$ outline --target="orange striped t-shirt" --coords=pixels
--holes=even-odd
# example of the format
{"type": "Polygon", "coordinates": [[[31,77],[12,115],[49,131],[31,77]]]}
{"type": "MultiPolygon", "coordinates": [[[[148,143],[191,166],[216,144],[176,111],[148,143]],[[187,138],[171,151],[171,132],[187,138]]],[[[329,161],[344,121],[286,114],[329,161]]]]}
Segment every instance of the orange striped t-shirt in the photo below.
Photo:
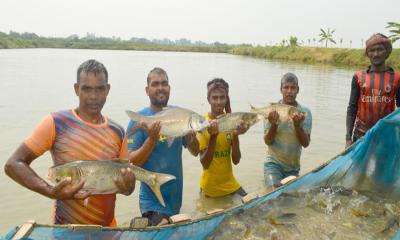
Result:
{"type": "MultiPolygon", "coordinates": [[[[39,156],[49,150],[51,153],[54,164],[57,165],[79,160],[103,160],[119,158],[125,158],[127,155],[127,146],[125,133],[123,128],[110,119],[106,118],[103,124],[95,124],[83,121],[73,110],[66,110],[50,114],[39,124],[31,135],[25,139],[24,143],[35,155],[39,156]]],[[[104,226],[115,226],[116,222],[114,214],[116,194],[107,194],[105,195],[97,195],[89,197],[89,202],[85,205],[82,200],[56,200],[55,206],[54,219],[54,224],[96,224],[104,226]]]]}

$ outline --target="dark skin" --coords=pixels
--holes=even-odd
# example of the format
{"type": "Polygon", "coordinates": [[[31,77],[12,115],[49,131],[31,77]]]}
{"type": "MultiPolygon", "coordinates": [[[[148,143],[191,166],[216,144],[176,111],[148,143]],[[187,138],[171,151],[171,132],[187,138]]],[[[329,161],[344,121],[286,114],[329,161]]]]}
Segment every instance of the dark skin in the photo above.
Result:
{"type": "MultiPolygon", "coordinates": [[[[227,96],[225,91],[216,89],[210,93],[210,97],[208,99],[211,107],[211,111],[209,114],[210,118],[212,119],[209,126],[208,131],[210,135],[210,139],[207,148],[200,152],[200,160],[202,165],[204,169],[208,169],[212,161],[215,150],[216,142],[219,131],[218,130],[218,125],[216,120],[217,116],[224,114],[224,109],[227,103],[227,96]]],[[[232,162],[236,165],[240,162],[241,156],[239,140],[238,135],[244,134],[248,130],[248,126],[242,121],[241,121],[238,127],[233,131],[232,148],[232,162]]]]}
{"type": "MultiPolygon", "coordinates": [[[[61,181],[54,186],[50,185],[35,172],[30,166],[33,161],[38,158],[23,142],[11,156],[8,160],[5,166],[5,171],[8,176],[23,186],[29,189],[52,199],[64,200],[67,199],[84,199],[92,194],[88,191],[82,191],[85,181],[83,178],[78,184],[72,184],[70,179],[65,179],[61,181]]],[[[79,106],[75,110],[78,115],[85,121],[97,124],[102,123],[104,119],[101,113],[102,108],[105,103],[110,87],[103,73],[99,74],[87,73],[81,73],[79,80],[74,86],[76,94],[79,98],[79,106]]],[[[122,179],[113,179],[119,191],[117,192],[128,195],[134,190],[135,184],[135,177],[130,169],[121,169],[122,179]]]]}
{"type": "MultiPolygon", "coordinates": [[[[386,60],[389,56],[391,54],[387,50],[383,44],[376,44],[366,50],[366,54],[370,61],[371,65],[371,71],[378,72],[384,72],[386,68],[386,60]]],[[[345,146],[346,148],[353,144],[353,143],[352,139],[346,141],[346,145],[345,146]]]]}
{"type": "MultiPolygon", "coordinates": [[[[170,94],[170,86],[166,75],[153,73],[149,77],[148,84],[145,89],[146,93],[149,97],[150,101],[150,108],[155,112],[160,112],[163,108],[167,107],[168,102],[170,94]]],[[[141,148],[138,149],[129,153],[129,158],[131,162],[135,165],[139,166],[143,166],[152,152],[155,147],[160,136],[161,124],[160,122],[156,122],[148,126],[144,123],[140,123],[140,128],[147,132],[148,136],[141,148]]],[[[187,144],[187,148],[192,155],[197,156],[199,152],[198,142],[196,138],[194,133],[186,135],[184,138],[187,144]]]]}
{"type": "MultiPolygon", "coordinates": [[[[298,87],[295,83],[291,82],[283,82],[281,86],[282,99],[282,103],[290,105],[297,107],[296,97],[299,91],[298,87]]],[[[300,143],[304,147],[308,147],[310,140],[310,135],[305,133],[303,128],[301,126],[302,122],[304,121],[305,117],[304,113],[294,113],[291,117],[293,121],[296,136],[300,143]]],[[[264,142],[268,145],[272,144],[276,135],[279,122],[279,115],[277,111],[273,111],[269,113],[267,118],[271,125],[268,131],[264,136],[264,142]]]]}

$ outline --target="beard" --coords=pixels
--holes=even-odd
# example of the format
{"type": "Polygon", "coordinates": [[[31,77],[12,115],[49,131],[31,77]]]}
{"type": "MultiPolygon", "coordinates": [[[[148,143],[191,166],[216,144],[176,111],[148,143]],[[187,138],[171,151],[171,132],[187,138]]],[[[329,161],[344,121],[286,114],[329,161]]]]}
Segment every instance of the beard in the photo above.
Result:
{"type": "Polygon", "coordinates": [[[167,106],[169,98],[169,96],[165,98],[166,99],[161,100],[154,98],[150,98],[151,104],[158,107],[163,107],[167,106]]]}

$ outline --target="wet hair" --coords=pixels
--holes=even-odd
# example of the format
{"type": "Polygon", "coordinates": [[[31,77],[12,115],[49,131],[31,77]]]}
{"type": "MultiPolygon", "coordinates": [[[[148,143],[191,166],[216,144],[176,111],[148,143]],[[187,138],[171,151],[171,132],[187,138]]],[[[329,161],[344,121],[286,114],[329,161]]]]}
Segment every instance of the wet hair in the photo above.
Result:
{"type": "Polygon", "coordinates": [[[147,82],[148,86],[150,82],[150,77],[152,74],[163,75],[167,78],[165,79],[168,80],[168,76],[166,71],[163,69],[159,67],[156,67],[154,68],[148,73],[147,78],[147,82]]]}
{"type": "Polygon", "coordinates": [[[93,73],[95,75],[99,74],[104,73],[106,81],[107,83],[108,81],[108,74],[107,70],[104,65],[96,60],[92,59],[89,59],[81,64],[78,68],[77,73],[77,82],[81,81],[80,80],[80,74],[83,72],[87,74],[89,73],[93,73]]]}
{"type": "Polygon", "coordinates": [[[229,85],[224,79],[220,78],[215,78],[213,79],[207,83],[207,99],[211,98],[210,97],[211,92],[217,89],[220,89],[224,90],[227,96],[227,102],[225,107],[225,111],[226,113],[230,113],[232,112],[230,104],[229,91],[229,85]]]}
{"type": "Polygon", "coordinates": [[[299,87],[298,84],[298,79],[296,75],[292,73],[288,72],[289,73],[284,74],[281,79],[281,89],[283,85],[283,83],[289,82],[293,83],[298,87],[299,87]]]}
{"type": "Polygon", "coordinates": [[[215,78],[213,79],[207,83],[207,89],[209,90],[213,90],[219,86],[220,88],[224,88],[227,92],[228,94],[229,90],[229,85],[224,79],[220,78],[215,78]],[[210,87],[212,88],[213,86],[217,86],[212,89],[210,89],[210,87]]]}

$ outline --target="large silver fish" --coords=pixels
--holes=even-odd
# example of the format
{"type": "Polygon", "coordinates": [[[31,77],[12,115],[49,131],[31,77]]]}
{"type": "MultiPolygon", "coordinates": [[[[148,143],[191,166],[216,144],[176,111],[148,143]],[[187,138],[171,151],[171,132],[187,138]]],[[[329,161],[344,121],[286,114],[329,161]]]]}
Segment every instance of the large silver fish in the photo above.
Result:
{"type": "Polygon", "coordinates": [[[235,112],[233,113],[229,113],[221,116],[217,118],[218,127],[218,131],[220,132],[224,132],[228,133],[231,132],[236,129],[239,125],[242,120],[244,122],[246,126],[250,127],[257,123],[261,118],[258,114],[249,112],[235,112]]]}
{"type": "Polygon", "coordinates": [[[99,194],[105,194],[116,193],[118,189],[113,180],[113,177],[121,178],[121,169],[126,168],[130,168],[134,174],[137,180],[145,183],[150,187],[161,204],[161,205],[166,206],[160,190],[160,186],[167,182],[176,178],[177,177],[167,174],[152,172],[131,164],[126,161],[118,160],[81,160],[51,167],[49,170],[49,179],[54,183],[58,183],[68,177],[71,179],[71,183],[75,184],[79,183],[82,179],[86,180],[82,189],[90,191],[92,195],[99,194]]]}
{"type": "Polygon", "coordinates": [[[255,106],[250,105],[251,109],[251,112],[256,113],[261,115],[265,118],[268,118],[269,113],[273,111],[276,111],[279,115],[279,122],[283,122],[292,121],[291,116],[295,113],[301,113],[301,110],[293,106],[285,104],[277,103],[270,103],[270,104],[264,107],[259,108],[253,107],[255,106]]]}
{"type": "Polygon", "coordinates": [[[166,137],[169,146],[172,144],[175,138],[184,136],[191,132],[198,132],[203,130],[207,128],[209,124],[207,120],[202,116],[198,114],[193,111],[187,109],[176,107],[168,107],[159,112],[154,115],[150,116],[144,116],[132,111],[127,110],[126,112],[130,119],[138,123],[143,122],[149,126],[151,124],[160,120],[161,126],[160,134],[166,137]]]}

